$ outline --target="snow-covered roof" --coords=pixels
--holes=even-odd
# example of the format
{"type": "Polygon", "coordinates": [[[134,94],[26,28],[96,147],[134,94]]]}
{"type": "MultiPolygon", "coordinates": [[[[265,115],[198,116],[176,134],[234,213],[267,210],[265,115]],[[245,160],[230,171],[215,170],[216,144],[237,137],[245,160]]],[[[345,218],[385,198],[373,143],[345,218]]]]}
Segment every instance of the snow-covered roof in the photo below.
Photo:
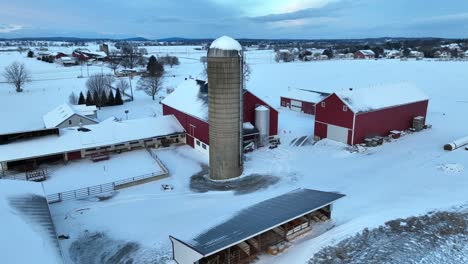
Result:
{"type": "Polygon", "coordinates": [[[301,90],[303,89],[297,89],[293,88],[282,94],[281,96],[287,98],[291,99],[295,99],[299,101],[314,103],[315,104],[319,102],[325,98],[328,94],[311,91],[301,90]]]}
{"type": "Polygon", "coordinates": [[[210,46],[210,49],[230,50],[242,51],[242,47],[239,42],[230,37],[226,36],[223,36],[213,41],[210,46]]]}
{"type": "Polygon", "coordinates": [[[257,107],[256,106],[256,110],[261,111],[269,111],[269,108],[265,107],[267,106],[261,105],[257,107]]]}
{"type": "Polygon", "coordinates": [[[360,50],[361,53],[367,56],[373,56],[376,54],[371,50],[360,50]]]}
{"type": "MultiPolygon", "coordinates": [[[[234,216],[223,223],[211,228],[192,239],[183,241],[183,245],[200,254],[193,257],[199,257],[190,262],[194,262],[204,257],[209,256],[257,235],[272,229],[280,225],[319,209],[336,201],[345,196],[341,194],[305,189],[298,189],[258,203],[240,211],[234,216]]],[[[174,256],[177,261],[178,255],[177,248],[175,248],[174,256]]],[[[172,238],[182,242],[182,240],[172,237],[172,238]]]]}
{"type": "Polygon", "coordinates": [[[343,102],[347,104],[350,109],[355,113],[372,111],[389,107],[401,105],[427,100],[430,98],[417,87],[409,83],[399,83],[397,84],[390,84],[375,86],[364,88],[340,91],[335,93],[343,102]]]}
{"type": "Polygon", "coordinates": [[[85,132],[78,131],[78,127],[61,129],[60,136],[54,135],[19,141],[3,145],[0,150],[0,161],[10,161],[61,153],[89,148],[93,148],[156,137],[169,135],[184,132],[184,129],[173,115],[152,117],[119,121],[110,118],[98,124],[87,126],[83,126],[91,131],[85,132]]]}
{"type": "Polygon", "coordinates": [[[0,233],[2,237],[0,240],[1,255],[2,263],[63,263],[61,257],[55,232],[54,230],[48,230],[49,227],[53,226],[44,192],[41,184],[33,182],[10,180],[0,180],[0,206],[1,218],[0,233]]]}
{"type": "Polygon", "coordinates": [[[187,79],[177,86],[177,88],[169,95],[161,101],[161,103],[202,120],[208,120],[208,108],[207,93],[200,93],[200,86],[195,79],[187,79]]]}
{"type": "MultiPolygon", "coordinates": [[[[76,109],[71,105],[67,103],[63,103],[65,104],[60,105],[54,109],[43,116],[43,120],[46,128],[51,128],[55,127],[59,125],[74,115],[80,115],[81,117],[89,119],[87,116],[80,112],[82,111],[76,109]]],[[[88,111],[83,111],[86,112],[88,111]]]]}
{"type": "Polygon", "coordinates": [[[64,62],[74,62],[74,58],[73,60],[72,58],[67,56],[62,56],[64,57],[60,57],[59,59],[64,62]]]}
{"type": "Polygon", "coordinates": [[[279,52],[282,53],[290,53],[292,52],[286,49],[280,49],[279,52]]]}

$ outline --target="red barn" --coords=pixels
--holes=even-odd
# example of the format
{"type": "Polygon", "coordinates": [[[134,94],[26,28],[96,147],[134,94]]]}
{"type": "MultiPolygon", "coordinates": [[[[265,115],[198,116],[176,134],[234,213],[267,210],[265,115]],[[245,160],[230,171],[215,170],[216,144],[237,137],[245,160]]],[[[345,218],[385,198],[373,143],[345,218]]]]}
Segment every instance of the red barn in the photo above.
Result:
{"type": "MultiPolygon", "coordinates": [[[[186,140],[187,144],[203,152],[208,153],[209,147],[208,101],[208,84],[204,81],[190,79],[186,80],[161,102],[163,109],[163,115],[174,115],[185,129],[187,133],[186,140]]],[[[255,127],[255,107],[262,105],[268,107],[270,111],[270,136],[276,136],[278,133],[278,111],[259,98],[249,91],[244,89],[243,94],[243,111],[244,133],[244,139],[259,132],[255,127]]]]}
{"type": "Polygon", "coordinates": [[[315,111],[316,103],[319,102],[329,95],[328,93],[325,93],[314,91],[299,89],[290,89],[288,92],[283,94],[280,98],[280,105],[291,110],[307,114],[314,115],[315,111]]]}
{"type": "Polygon", "coordinates": [[[320,139],[327,138],[352,145],[356,144],[363,143],[366,138],[377,136],[388,136],[391,130],[397,130],[402,131],[413,127],[413,118],[420,116],[426,119],[427,110],[429,98],[422,92],[417,87],[406,84],[397,84],[388,86],[372,87],[361,89],[343,91],[334,93],[327,97],[317,104],[315,122],[315,130],[314,134],[316,139],[320,139]]]}
{"type": "Polygon", "coordinates": [[[371,59],[375,58],[375,54],[374,51],[370,50],[360,50],[356,52],[355,51],[354,58],[357,59],[371,59]]]}

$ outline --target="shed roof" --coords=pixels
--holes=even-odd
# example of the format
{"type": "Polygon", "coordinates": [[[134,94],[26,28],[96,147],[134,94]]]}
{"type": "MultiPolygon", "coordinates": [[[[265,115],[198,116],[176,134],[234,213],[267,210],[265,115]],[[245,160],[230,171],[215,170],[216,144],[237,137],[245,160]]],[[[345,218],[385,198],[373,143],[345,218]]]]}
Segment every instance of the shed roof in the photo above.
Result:
{"type": "Polygon", "coordinates": [[[60,252],[58,243],[50,214],[48,210],[48,206],[41,183],[11,180],[0,180],[0,207],[2,222],[0,226],[0,232],[5,239],[0,239],[0,245],[2,254],[2,263],[63,263],[60,252]],[[24,252],[27,248],[27,253],[24,252]]]}
{"type": "Polygon", "coordinates": [[[335,93],[354,113],[367,112],[385,108],[413,103],[428,100],[430,98],[416,86],[409,83],[398,83],[396,84],[389,84],[369,87],[365,88],[340,91],[335,93]]]}
{"type": "Polygon", "coordinates": [[[293,88],[284,93],[283,93],[282,97],[293,99],[300,101],[313,103],[315,104],[323,100],[330,93],[325,93],[321,92],[313,91],[306,90],[293,88]]]}
{"type": "Polygon", "coordinates": [[[105,146],[138,140],[169,135],[177,133],[183,133],[184,129],[173,115],[152,117],[119,121],[108,119],[98,124],[84,127],[89,129],[89,132],[83,132],[78,130],[78,128],[66,128],[60,130],[60,136],[53,135],[13,142],[13,143],[2,145],[0,152],[0,161],[13,161],[56,154],[90,148],[105,146]]]}
{"type": "Polygon", "coordinates": [[[188,247],[206,257],[211,255],[278,226],[294,219],[307,214],[328,205],[345,196],[342,194],[305,189],[298,189],[282,195],[261,202],[242,210],[225,222],[210,229],[200,234],[191,240],[187,241],[178,240],[188,247]]]}

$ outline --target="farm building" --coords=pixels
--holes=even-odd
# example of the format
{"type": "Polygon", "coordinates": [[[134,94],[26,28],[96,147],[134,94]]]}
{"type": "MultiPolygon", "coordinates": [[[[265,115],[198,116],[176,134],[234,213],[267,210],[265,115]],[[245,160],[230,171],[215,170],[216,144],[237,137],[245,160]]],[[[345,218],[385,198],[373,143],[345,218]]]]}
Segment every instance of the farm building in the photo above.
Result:
{"type": "Polygon", "coordinates": [[[365,142],[365,139],[377,136],[388,136],[392,130],[403,131],[413,127],[413,119],[417,117],[424,123],[426,118],[429,98],[417,87],[407,84],[397,84],[359,89],[351,89],[344,91],[334,93],[330,95],[317,104],[315,120],[315,138],[320,139],[327,138],[348,144],[353,145],[365,142]]]}
{"type": "MultiPolygon", "coordinates": [[[[185,129],[187,133],[187,144],[204,153],[209,153],[209,135],[208,112],[208,83],[204,81],[189,79],[184,81],[169,95],[161,102],[164,115],[174,115],[185,129]]],[[[278,111],[272,107],[249,91],[244,89],[243,92],[243,129],[244,141],[248,141],[259,134],[258,129],[255,125],[255,114],[257,106],[266,106],[269,110],[269,136],[272,137],[276,136],[278,131],[278,111]]]]}
{"type": "Polygon", "coordinates": [[[46,128],[51,128],[55,127],[60,128],[73,127],[85,125],[91,125],[99,123],[97,119],[97,110],[95,106],[77,105],[72,105],[65,103],[44,115],[43,118],[44,124],[46,128]]]}
{"type": "Polygon", "coordinates": [[[77,65],[77,63],[73,58],[66,56],[61,56],[63,57],[56,58],[55,61],[59,64],[65,67],[67,67],[77,65]]]}
{"type": "Polygon", "coordinates": [[[122,120],[108,119],[98,124],[89,126],[85,126],[78,128],[72,128],[60,129],[59,135],[47,135],[30,139],[15,141],[2,145],[2,151],[0,154],[0,162],[4,171],[9,170],[28,171],[36,168],[43,163],[72,160],[103,155],[113,152],[119,152],[148,147],[153,147],[166,146],[172,143],[185,143],[185,132],[183,128],[174,116],[169,115],[155,118],[147,118],[128,120],[122,120]]]}
{"type": "Polygon", "coordinates": [[[315,113],[315,105],[324,98],[330,94],[326,93],[301,89],[290,89],[280,97],[280,103],[282,107],[285,107],[291,110],[307,114],[314,115],[315,113]]]}
{"type": "Polygon", "coordinates": [[[375,53],[371,50],[360,50],[354,53],[354,58],[357,59],[374,59],[375,57],[375,53]]]}
{"type": "Polygon", "coordinates": [[[291,240],[313,229],[316,222],[325,222],[331,218],[332,204],[345,195],[334,193],[317,191],[308,189],[299,189],[261,202],[242,210],[233,217],[218,225],[205,231],[194,238],[188,239],[181,239],[170,236],[173,247],[173,258],[179,264],[206,264],[210,263],[214,264],[229,263],[233,264],[244,263],[249,263],[255,260],[260,253],[276,254],[284,250],[291,240]]]}

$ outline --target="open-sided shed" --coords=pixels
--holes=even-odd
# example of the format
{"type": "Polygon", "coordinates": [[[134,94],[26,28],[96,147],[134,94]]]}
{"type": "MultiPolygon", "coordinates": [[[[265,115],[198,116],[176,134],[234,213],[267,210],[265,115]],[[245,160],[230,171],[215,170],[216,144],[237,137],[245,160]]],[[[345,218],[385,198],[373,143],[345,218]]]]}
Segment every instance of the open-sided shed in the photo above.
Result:
{"type": "Polygon", "coordinates": [[[189,240],[184,240],[170,236],[173,247],[173,258],[178,264],[209,263],[217,264],[222,263],[247,263],[255,258],[258,254],[269,250],[272,246],[280,244],[308,231],[311,230],[311,223],[315,221],[323,221],[331,217],[331,204],[345,195],[306,189],[298,189],[253,205],[243,210],[225,222],[210,229],[189,240]]]}

